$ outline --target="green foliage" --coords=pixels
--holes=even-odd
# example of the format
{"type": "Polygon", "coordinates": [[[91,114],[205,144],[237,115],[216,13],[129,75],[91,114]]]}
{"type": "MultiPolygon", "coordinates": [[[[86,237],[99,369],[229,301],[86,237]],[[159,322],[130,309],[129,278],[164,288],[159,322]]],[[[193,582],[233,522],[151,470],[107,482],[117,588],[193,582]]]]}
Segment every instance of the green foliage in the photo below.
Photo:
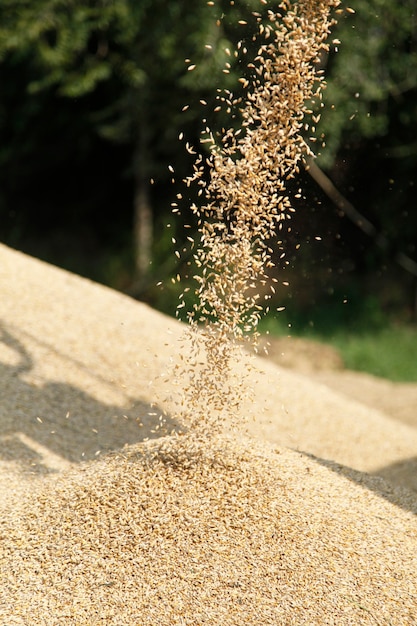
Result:
{"type": "Polygon", "coordinates": [[[346,367],[353,370],[365,372],[399,382],[417,382],[417,361],[415,357],[417,344],[417,331],[415,327],[407,327],[387,326],[379,331],[370,330],[359,334],[340,332],[331,337],[331,344],[339,349],[346,367]]]}
{"type": "MultiPolygon", "coordinates": [[[[340,43],[334,43],[326,72],[328,87],[324,98],[326,105],[319,128],[326,136],[326,147],[320,159],[323,165],[330,165],[344,141],[348,139],[350,143],[359,142],[364,138],[380,137],[387,133],[390,127],[390,115],[393,101],[400,106],[409,95],[417,89],[417,17],[414,0],[404,0],[400,3],[392,0],[357,0],[352,4],[355,14],[346,13],[339,21],[335,34],[340,43]]],[[[403,123],[410,128],[416,119],[404,111],[403,123]]],[[[417,106],[417,98],[414,96],[414,114],[417,106]]]]}
{"type": "MultiPolygon", "coordinates": [[[[197,144],[204,117],[214,130],[224,124],[224,116],[212,114],[217,89],[226,87],[237,93],[244,70],[232,54],[237,42],[243,38],[251,56],[256,54],[252,11],[268,10],[259,0],[216,0],[215,5],[187,0],[4,0],[0,1],[0,238],[19,247],[25,233],[34,240],[50,237],[55,228],[74,229],[74,241],[85,223],[90,234],[107,221],[111,238],[127,243],[126,229],[131,229],[132,191],[138,166],[138,146],[142,143],[146,153],[141,165],[144,177],[157,180],[151,194],[157,235],[154,255],[155,283],[173,270],[167,259],[172,253],[160,233],[168,220],[169,204],[178,189],[171,190],[168,163],[175,166],[177,181],[189,174],[191,161],[177,138],[180,132],[197,144]],[[230,73],[222,71],[226,62],[230,63],[230,73]],[[185,104],[191,105],[185,113],[180,112],[185,104]],[[201,99],[209,103],[203,108],[199,103],[201,99]]],[[[325,131],[327,144],[319,163],[333,169],[339,189],[387,236],[389,246],[377,254],[365,246],[354,225],[350,233],[342,223],[339,235],[351,255],[352,281],[362,279],[362,270],[390,264],[394,248],[415,258],[417,218],[414,203],[417,154],[415,127],[417,116],[417,15],[413,0],[354,0],[355,14],[344,13],[334,35],[342,41],[328,57],[326,104],[317,134],[325,131]]],[[[334,215],[322,210],[313,229],[325,238],[334,215]]],[[[316,201],[309,202],[308,215],[296,213],[292,237],[297,236],[297,218],[311,225],[316,201]]],[[[315,272],[299,255],[295,260],[297,271],[315,272]]],[[[195,198],[184,192],[184,210],[195,198]]]]}
{"type": "Polygon", "coordinates": [[[93,90],[100,81],[107,79],[118,66],[123,70],[123,60],[109,46],[110,37],[115,42],[123,42],[130,31],[131,17],[127,3],[122,0],[115,3],[107,1],[86,3],[55,0],[42,0],[14,2],[9,0],[6,5],[2,4],[0,11],[0,58],[5,59],[8,55],[15,54],[22,57],[27,55],[31,60],[34,71],[38,76],[28,83],[28,90],[33,93],[54,85],[62,95],[81,96],[93,90]]]}
{"type": "MultiPolygon", "coordinates": [[[[113,122],[125,140],[129,132],[136,125],[145,105],[153,107],[171,102],[176,102],[176,98],[167,99],[167,88],[171,88],[173,95],[181,86],[193,91],[213,87],[213,81],[219,78],[218,64],[224,54],[222,50],[226,41],[218,28],[213,27],[214,14],[202,3],[190,4],[184,0],[168,3],[161,0],[135,2],[127,0],[98,0],[89,2],[54,0],[6,0],[0,7],[0,61],[7,62],[25,59],[31,69],[27,83],[27,93],[34,94],[53,88],[59,97],[80,98],[98,90],[102,83],[112,83],[110,99],[103,100],[102,113],[109,114],[104,125],[104,134],[110,136],[108,125],[113,122]],[[198,76],[191,77],[183,60],[190,56],[194,63],[199,63],[198,76]],[[210,52],[202,45],[205,40],[213,47],[210,52]],[[122,125],[119,118],[127,118],[122,125]]],[[[98,124],[98,132],[104,121],[104,115],[91,118],[98,124]]],[[[165,124],[170,120],[164,117],[165,124]]]]}
{"type": "Polygon", "coordinates": [[[364,302],[362,310],[358,312],[359,316],[356,326],[354,316],[349,318],[351,323],[341,324],[339,318],[332,319],[329,313],[322,318],[320,322],[313,326],[309,325],[307,318],[301,319],[300,315],[293,323],[287,324],[289,317],[281,314],[277,317],[271,315],[262,322],[260,329],[262,333],[268,333],[272,336],[284,336],[303,337],[333,346],[338,350],[347,369],[364,372],[398,382],[417,382],[417,361],[415,357],[417,346],[417,330],[415,326],[399,325],[390,323],[377,307],[377,303],[372,300],[364,302]],[[367,308],[369,313],[367,318],[367,308]]]}

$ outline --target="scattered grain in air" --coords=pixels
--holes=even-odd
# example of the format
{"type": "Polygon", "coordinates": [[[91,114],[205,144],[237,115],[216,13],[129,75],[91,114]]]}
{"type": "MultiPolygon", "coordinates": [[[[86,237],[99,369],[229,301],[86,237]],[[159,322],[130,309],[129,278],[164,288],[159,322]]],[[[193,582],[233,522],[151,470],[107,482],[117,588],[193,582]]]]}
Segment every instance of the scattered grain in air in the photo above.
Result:
{"type": "Polygon", "coordinates": [[[39,417],[36,418],[39,423],[43,423],[42,419],[39,417]]]}
{"type": "Polygon", "coordinates": [[[169,165],[168,168],[171,173],[174,173],[174,169],[172,165],[169,165]]]}
{"type": "Polygon", "coordinates": [[[196,67],[196,66],[197,65],[193,64],[189,66],[188,66],[187,70],[189,71],[193,71],[196,67]]]}
{"type": "Polygon", "coordinates": [[[213,50],[211,49],[213,48],[212,45],[208,44],[205,44],[205,48],[209,50],[213,50]]]}
{"type": "Polygon", "coordinates": [[[356,13],[355,12],[355,10],[349,7],[348,8],[347,6],[346,11],[352,14],[356,13]]]}
{"type": "Polygon", "coordinates": [[[182,107],[182,111],[184,112],[189,109],[189,106],[191,105],[186,105],[182,107]]]}

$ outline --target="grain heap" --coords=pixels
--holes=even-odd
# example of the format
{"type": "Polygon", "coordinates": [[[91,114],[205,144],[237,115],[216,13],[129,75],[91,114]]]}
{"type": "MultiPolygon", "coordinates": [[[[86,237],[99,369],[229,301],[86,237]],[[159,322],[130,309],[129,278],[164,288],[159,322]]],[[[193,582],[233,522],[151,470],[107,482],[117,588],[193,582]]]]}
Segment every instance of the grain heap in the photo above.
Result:
{"type": "Polygon", "coordinates": [[[417,624],[416,586],[417,546],[416,525],[414,517],[341,477],[328,478],[329,470],[298,454],[245,442],[212,439],[208,447],[191,436],[154,442],[126,449],[124,453],[92,463],[66,475],[65,480],[46,486],[42,493],[0,524],[0,623],[9,626],[21,624],[61,626],[75,625],[212,626],[366,625],[387,624],[398,626],[417,624]]]}
{"type": "MultiPolygon", "coordinates": [[[[168,333],[180,337],[180,324],[129,298],[0,245],[0,320],[27,358],[24,363],[0,344],[0,376],[1,466],[8,468],[9,505],[5,511],[0,489],[0,625],[5,626],[121,626],[128,625],[231,626],[287,625],[332,626],[416,626],[417,511],[416,498],[375,477],[265,443],[222,436],[205,442],[191,434],[135,444],[101,459],[94,454],[97,435],[112,447],[119,447],[122,433],[131,441],[132,428],[123,431],[124,414],[132,415],[132,399],[153,397],[144,374],[168,363],[173,347],[166,346],[168,333]],[[11,440],[22,444],[7,465],[5,451],[11,440]],[[90,450],[88,463],[80,463],[83,444],[90,450]],[[66,418],[68,406],[75,410],[80,399],[79,414],[66,418]],[[57,461],[67,465],[68,458],[74,461],[72,469],[63,471],[57,461]],[[106,418],[107,412],[120,414],[121,422],[106,418]],[[23,496],[14,488],[27,488],[23,496]]],[[[278,437],[286,426],[289,447],[294,439],[286,415],[278,416],[282,394],[300,431],[296,446],[311,451],[315,443],[307,426],[313,422],[318,442],[327,439],[322,456],[368,461],[377,454],[376,464],[397,450],[405,459],[416,453],[417,433],[329,393],[306,380],[270,366],[268,379],[257,383],[259,420],[252,433],[260,429],[262,397],[268,398],[276,424],[265,425],[267,437],[278,437]]],[[[151,433],[138,428],[136,441],[151,433]]]]}
{"type": "MultiPolygon", "coordinates": [[[[12,434],[17,421],[28,443],[38,439],[61,455],[74,461],[72,469],[63,472],[55,463],[55,475],[44,476],[0,516],[0,624],[46,626],[149,626],[292,626],[416,625],[417,511],[414,500],[375,478],[352,472],[344,477],[340,466],[327,467],[303,454],[236,437],[232,439],[211,433],[211,408],[217,408],[210,390],[197,417],[204,419],[211,437],[204,440],[199,431],[136,444],[102,458],[95,456],[92,442],[88,463],[80,464],[67,440],[81,442],[80,429],[84,424],[115,444],[113,420],[67,419],[62,397],[77,399],[84,394],[85,406],[122,412],[122,406],[136,407],[138,398],[149,401],[149,386],[138,384],[138,370],[132,367],[140,347],[142,364],[152,368],[163,352],[163,327],[169,321],[118,294],[0,248],[2,294],[8,293],[11,303],[0,301],[1,321],[7,325],[10,364],[0,359],[1,372],[7,376],[7,422],[12,434]],[[42,422],[25,423],[29,414],[35,416],[42,404],[42,422]],[[22,396],[32,400],[36,407],[22,407],[22,396]],[[154,352],[146,352],[146,341],[155,343],[154,352]],[[14,363],[16,349],[26,360],[14,363]],[[387,500],[399,501],[401,509],[387,500]]],[[[218,384],[221,373],[228,373],[230,353],[217,340],[239,339],[246,326],[256,322],[257,299],[251,301],[256,312],[250,312],[245,301],[231,299],[237,284],[227,269],[223,278],[215,272],[201,282],[201,297],[215,323],[205,346],[215,346],[214,364],[219,367],[212,379],[207,371],[190,383],[195,392],[205,379],[218,384]],[[239,317],[232,317],[210,297],[223,283],[239,317]]],[[[251,243],[260,245],[253,262],[242,248],[246,268],[258,272],[269,255],[257,233],[251,243]]],[[[217,214],[214,218],[216,241],[226,245],[223,259],[232,262],[232,239],[223,237],[217,214]]],[[[333,3],[298,2],[300,10],[323,10],[333,3]]],[[[200,257],[203,264],[212,257],[210,244],[200,257]]],[[[301,382],[294,379],[292,397],[299,396],[301,382]]],[[[234,217],[230,226],[235,238],[241,232],[234,217]]],[[[237,167],[248,168],[243,151],[237,167]]],[[[396,433],[395,445],[409,451],[396,433]]],[[[281,215],[278,202],[274,219],[281,215]]]]}
{"type": "MultiPolygon", "coordinates": [[[[189,313],[191,350],[185,368],[185,378],[193,380],[185,393],[183,405],[194,428],[198,425],[207,431],[216,428],[226,414],[236,413],[248,387],[247,381],[232,378],[232,363],[243,358],[241,341],[248,338],[256,343],[258,322],[264,308],[260,294],[267,284],[275,294],[274,278],[268,280],[268,272],[272,266],[270,241],[293,211],[286,185],[298,173],[300,160],[311,151],[303,134],[311,116],[315,124],[319,119],[309,107],[320,104],[324,76],[319,68],[320,57],[328,48],[327,39],[333,22],[330,16],[331,9],[339,5],[339,0],[293,2],[286,0],[280,4],[280,12],[268,11],[266,25],[260,13],[255,13],[259,31],[255,41],[260,43],[255,61],[249,64],[250,77],[241,79],[248,90],[243,104],[228,93],[221,98],[230,106],[240,104],[242,123],[238,130],[225,130],[217,140],[206,128],[211,151],[208,161],[210,180],[205,184],[203,174],[206,163],[202,155],[197,158],[193,175],[186,180],[187,184],[197,183],[206,201],[204,205],[191,207],[198,218],[200,241],[194,259],[201,273],[195,277],[199,285],[196,291],[197,303],[189,313]]],[[[271,295],[263,296],[267,302],[271,295]]]]}

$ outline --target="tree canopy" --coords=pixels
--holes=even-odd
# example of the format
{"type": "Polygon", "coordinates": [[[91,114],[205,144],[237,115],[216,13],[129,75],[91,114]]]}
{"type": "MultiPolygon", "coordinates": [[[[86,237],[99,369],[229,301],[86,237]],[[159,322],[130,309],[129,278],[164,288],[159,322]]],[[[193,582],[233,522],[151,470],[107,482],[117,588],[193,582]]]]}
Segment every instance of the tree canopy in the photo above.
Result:
{"type": "MultiPolygon", "coordinates": [[[[88,261],[78,264],[63,258],[63,245],[45,257],[121,287],[129,287],[134,264],[134,248],[145,244],[131,243],[135,215],[148,208],[148,219],[158,234],[145,262],[162,266],[171,253],[171,233],[161,226],[168,220],[171,199],[178,189],[172,187],[169,166],[173,166],[179,179],[187,175],[192,162],[177,137],[182,133],[197,144],[205,116],[210,124],[222,125],[226,112],[213,116],[219,90],[227,88],[238,94],[244,70],[232,54],[241,40],[251,50],[253,10],[261,13],[277,5],[259,0],[202,2],[151,0],[3,0],[0,6],[0,193],[1,238],[6,242],[42,254],[37,241],[50,239],[60,230],[77,234],[79,247],[84,236],[88,261]],[[105,264],[99,250],[112,247],[113,271],[105,264]],[[97,255],[96,266],[88,249],[97,255]]],[[[373,270],[390,265],[394,250],[416,257],[417,216],[414,207],[414,182],[417,165],[417,144],[414,139],[417,107],[417,16],[413,0],[356,0],[352,10],[342,9],[329,56],[323,60],[328,85],[318,133],[323,133],[325,144],[317,161],[348,199],[385,236],[386,247],[373,254],[373,242],[366,242],[355,227],[335,222],[335,208],[322,198],[314,217],[322,233],[334,231],[350,250],[353,268],[373,270]]],[[[293,230],[302,229],[303,210],[293,230]]],[[[321,195],[312,185],[307,193],[321,195]]],[[[79,249],[66,256],[77,257],[79,249]]]]}

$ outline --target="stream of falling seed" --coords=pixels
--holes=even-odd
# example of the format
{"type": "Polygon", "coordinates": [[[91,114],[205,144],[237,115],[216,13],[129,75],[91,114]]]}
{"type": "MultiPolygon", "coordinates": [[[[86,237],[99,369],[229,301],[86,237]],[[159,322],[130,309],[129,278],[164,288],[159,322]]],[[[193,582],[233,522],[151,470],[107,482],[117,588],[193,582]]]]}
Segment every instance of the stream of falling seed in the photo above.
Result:
{"type": "MultiPolygon", "coordinates": [[[[235,415],[248,392],[244,376],[233,377],[235,363],[243,360],[247,343],[256,347],[260,317],[270,310],[270,301],[289,281],[280,281],[274,275],[274,254],[279,251],[281,260],[286,256],[282,242],[274,242],[294,212],[288,192],[289,183],[294,180],[305,156],[313,156],[311,144],[322,106],[322,91],[325,85],[320,60],[329,50],[328,37],[335,22],[331,14],[340,4],[339,0],[293,2],[286,0],[276,10],[252,13],[257,51],[254,59],[247,61],[247,47],[242,40],[235,49],[225,48],[226,60],[223,71],[230,73],[234,60],[247,69],[239,79],[245,94],[236,98],[229,89],[217,90],[215,112],[224,109],[232,121],[239,113],[241,122],[239,128],[222,128],[219,133],[212,132],[204,118],[200,150],[196,150],[180,133],[187,152],[195,156],[193,171],[184,181],[186,188],[195,186],[200,202],[190,207],[198,226],[198,238],[188,236],[187,241],[193,251],[192,262],[196,269],[193,306],[187,307],[184,288],[177,309],[178,318],[185,312],[188,324],[181,361],[177,368],[178,385],[184,392],[181,404],[191,423],[211,432],[227,416],[235,415]]],[[[174,252],[179,260],[190,251],[187,246],[174,252]]],[[[186,58],[189,72],[197,66],[186,58]]],[[[172,206],[173,213],[180,214],[176,200],[172,206]]],[[[179,273],[173,282],[181,282],[179,273]]],[[[239,24],[247,26],[246,19],[239,24]]]]}

